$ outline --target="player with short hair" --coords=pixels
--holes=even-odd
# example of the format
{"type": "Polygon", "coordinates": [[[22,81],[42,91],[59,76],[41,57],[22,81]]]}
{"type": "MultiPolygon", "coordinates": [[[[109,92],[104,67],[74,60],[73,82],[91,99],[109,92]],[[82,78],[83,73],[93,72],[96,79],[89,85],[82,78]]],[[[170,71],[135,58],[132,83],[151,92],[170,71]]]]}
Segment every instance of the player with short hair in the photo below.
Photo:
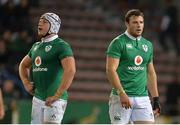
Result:
{"type": "Polygon", "coordinates": [[[19,66],[19,74],[25,88],[29,93],[34,95],[32,103],[33,103],[32,108],[32,118],[31,123],[34,124],[52,123],[57,124],[61,123],[66,107],[68,97],[67,90],[70,86],[74,77],[75,71],[76,70],[75,66],[75,62],[72,50],[69,44],[62,39],[57,36],[61,23],[59,16],[53,13],[44,13],[40,18],[38,26],[38,35],[42,41],[34,43],[34,44],[27,55],[23,58],[19,66]],[[32,74],[31,73],[32,81],[29,80],[28,70],[31,70],[32,74]]]}
{"type": "Polygon", "coordinates": [[[116,123],[121,124],[128,123],[131,121],[138,124],[143,123],[143,124],[150,123],[148,124],[154,123],[154,115],[157,117],[160,113],[160,107],[158,91],[157,86],[157,78],[154,67],[153,62],[153,48],[152,43],[143,37],[142,36],[144,25],[144,15],[139,9],[133,9],[128,11],[125,17],[125,23],[127,30],[122,34],[113,39],[108,48],[107,53],[106,68],[107,76],[109,81],[112,85],[112,90],[109,103],[109,111],[111,123],[116,123]],[[153,111],[148,94],[148,89],[153,99],[153,111]],[[153,113],[154,110],[154,114],[153,113]]]}

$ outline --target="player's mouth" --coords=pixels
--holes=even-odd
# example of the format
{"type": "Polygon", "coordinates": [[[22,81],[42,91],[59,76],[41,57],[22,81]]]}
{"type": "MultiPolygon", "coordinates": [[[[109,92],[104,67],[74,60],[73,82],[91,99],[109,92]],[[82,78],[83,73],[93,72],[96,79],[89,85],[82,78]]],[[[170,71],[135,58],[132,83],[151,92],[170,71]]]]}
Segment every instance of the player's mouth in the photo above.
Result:
{"type": "Polygon", "coordinates": [[[43,29],[40,27],[38,27],[38,30],[41,31],[43,29]]]}
{"type": "Polygon", "coordinates": [[[142,30],[141,29],[137,29],[136,32],[142,32],[142,30]]]}

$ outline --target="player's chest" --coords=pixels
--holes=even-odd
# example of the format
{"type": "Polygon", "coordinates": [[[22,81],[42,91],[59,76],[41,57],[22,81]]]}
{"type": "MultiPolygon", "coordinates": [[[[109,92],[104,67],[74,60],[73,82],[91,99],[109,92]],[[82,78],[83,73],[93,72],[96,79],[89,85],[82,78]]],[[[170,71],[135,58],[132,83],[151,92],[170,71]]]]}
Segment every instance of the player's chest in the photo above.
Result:
{"type": "Polygon", "coordinates": [[[37,45],[39,46],[35,46],[32,53],[32,59],[35,60],[37,59],[35,58],[42,58],[40,59],[46,61],[51,60],[56,57],[56,50],[53,45],[37,45]]]}
{"type": "Polygon", "coordinates": [[[150,46],[149,48],[147,44],[139,44],[133,43],[135,44],[131,43],[126,43],[124,46],[123,52],[122,55],[122,59],[123,57],[126,61],[127,60],[131,62],[134,62],[136,59],[137,63],[138,61],[142,61],[143,59],[143,62],[147,62],[150,58],[151,54],[151,51],[150,46]]]}

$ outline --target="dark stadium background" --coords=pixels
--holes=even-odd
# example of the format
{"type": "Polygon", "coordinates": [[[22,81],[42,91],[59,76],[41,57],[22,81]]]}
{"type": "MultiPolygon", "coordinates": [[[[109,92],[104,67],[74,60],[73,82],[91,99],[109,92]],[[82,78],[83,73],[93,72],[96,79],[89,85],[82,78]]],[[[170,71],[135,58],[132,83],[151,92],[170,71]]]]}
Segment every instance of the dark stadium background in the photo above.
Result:
{"type": "Polygon", "coordinates": [[[154,62],[158,78],[158,85],[162,109],[162,115],[156,119],[156,123],[180,123],[180,77],[180,56],[179,49],[180,35],[180,4],[179,0],[0,0],[0,86],[3,90],[3,94],[5,102],[6,115],[4,119],[0,121],[0,123],[22,123],[26,124],[30,123],[31,107],[31,101],[32,97],[26,93],[18,76],[18,66],[21,60],[27,53],[34,42],[38,40],[37,35],[37,25],[39,17],[46,12],[53,12],[58,14],[62,21],[61,30],[60,28],[59,36],[69,43],[73,49],[77,67],[77,72],[73,83],[69,90],[69,100],[63,121],[63,123],[97,123],[95,124],[101,123],[105,124],[110,122],[108,114],[108,99],[111,88],[106,78],[105,69],[105,61],[106,57],[105,52],[111,40],[116,36],[124,32],[125,28],[124,23],[124,16],[128,9],[137,8],[143,11],[145,15],[145,23],[144,36],[153,42],[154,48],[154,62]],[[162,20],[165,14],[171,14],[170,18],[173,26],[165,33],[163,29],[167,28],[167,24],[162,25],[162,20]],[[176,40],[171,38],[174,34],[178,36],[176,40]],[[166,41],[168,48],[164,44],[166,41]],[[161,38],[165,38],[164,42],[161,38]],[[169,37],[167,33],[171,34],[169,37]]]}

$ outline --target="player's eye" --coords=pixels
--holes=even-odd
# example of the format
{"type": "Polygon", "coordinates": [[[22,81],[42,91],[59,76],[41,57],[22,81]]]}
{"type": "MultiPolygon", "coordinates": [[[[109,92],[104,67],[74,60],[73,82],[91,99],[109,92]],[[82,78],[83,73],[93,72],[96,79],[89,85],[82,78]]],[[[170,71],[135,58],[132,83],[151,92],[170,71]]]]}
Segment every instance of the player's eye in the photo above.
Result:
{"type": "Polygon", "coordinates": [[[142,24],[145,22],[141,21],[139,22],[142,24]]]}
{"type": "Polygon", "coordinates": [[[48,21],[47,20],[43,20],[43,23],[48,23],[48,21]]]}

